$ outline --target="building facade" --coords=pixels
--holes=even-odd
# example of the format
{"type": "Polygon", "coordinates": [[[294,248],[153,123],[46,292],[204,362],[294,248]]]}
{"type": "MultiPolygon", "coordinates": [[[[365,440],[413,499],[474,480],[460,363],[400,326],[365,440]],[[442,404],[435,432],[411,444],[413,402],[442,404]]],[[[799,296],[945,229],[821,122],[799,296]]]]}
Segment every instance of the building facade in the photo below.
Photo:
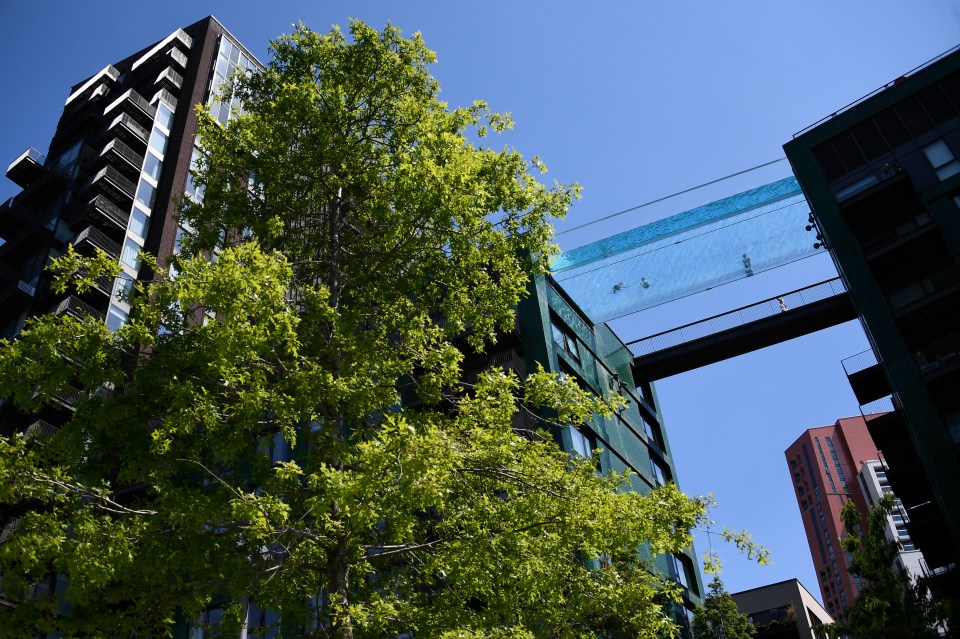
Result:
{"type": "Polygon", "coordinates": [[[810,228],[827,246],[845,282],[872,345],[872,351],[844,365],[864,414],[887,413],[870,421],[869,429],[888,467],[889,482],[909,515],[908,531],[941,588],[958,592],[956,564],[960,554],[960,396],[956,392],[960,378],[960,334],[956,320],[960,307],[960,153],[960,54],[955,50],[912,71],[800,133],[783,147],[813,211],[810,228]]]}
{"type": "Polygon", "coordinates": [[[209,104],[215,117],[226,122],[232,101],[219,95],[219,89],[236,68],[258,68],[259,62],[212,17],[175,31],[161,41],[103,69],[72,88],[46,155],[29,148],[9,165],[6,175],[24,190],[0,205],[0,236],[6,241],[0,249],[0,336],[16,336],[28,315],[49,311],[102,316],[111,328],[124,323],[130,309],[125,296],[139,273],[138,251],[144,250],[163,259],[173,253],[177,232],[175,217],[177,199],[191,190],[188,179],[197,123],[194,105],[209,104]],[[104,281],[81,297],[53,295],[43,269],[50,259],[64,252],[69,243],[80,253],[101,249],[120,263],[124,273],[113,281],[104,281]]]}
{"type": "Polygon", "coordinates": [[[866,421],[861,417],[839,419],[834,425],[809,429],[787,448],[785,455],[801,514],[824,605],[829,614],[840,621],[845,611],[854,602],[861,585],[858,578],[848,572],[848,558],[838,542],[846,533],[839,512],[848,501],[853,501],[861,514],[862,526],[866,527],[868,502],[864,493],[860,490],[856,479],[862,462],[877,458],[877,450],[868,431],[866,421]]]}
{"type": "MultiPolygon", "coordinates": [[[[885,532],[886,540],[898,543],[901,549],[894,563],[894,569],[901,573],[907,573],[913,581],[928,574],[923,558],[910,537],[907,527],[909,516],[900,500],[895,498],[895,507],[888,517],[885,532]]],[[[870,509],[875,508],[882,496],[886,494],[893,495],[884,463],[879,460],[870,460],[863,463],[858,474],[858,482],[870,509]]]]}
{"type": "MultiPolygon", "coordinates": [[[[180,230],[176,215],[180,197],[202,198],[190,178],[197,122],[194,106],[205,103],[219,121],[226,123],[236,102],[219,90],[236,69],[258,69],[261,64],[211,16],[185,28],[100,71],[72,88],[46,155],[30,148],[10,164],[6,175],[24,190],[0,206],[0,329],[1,337],[16,337],[29,316],[49,312],[99,317],[114,330],[128,319],[131,286],[139,278],[153,276],[140,268],[140,250],[164,260],[175,251],[180,230]],[[121,265],[122,274],[80,295],[55,295],[43,267],[71,245],[79,252],[104,251],[121,265]]],[[[552,278],[540,278],[531,284],[529,296],[519,306],[516,330],[504,336],[494,351],[465,362],[466,377],[490,366],[511,368],[522,375],[538,366],[576,379],[585,388],[599,395],[622,392],[630,403],[620,414],[574,427],[551,427],[559,444],[571,454],[595,459],[600,472],[633,470],[633,489],[644,492],[677,478],[653,386],[633,376],[633,355],[605,324],[594,324],[552,278]]],[[[685,625],[704,590],[693,549],[676,556],[649,557],[659,572],[681,583],[686,594],[684,605],[676,609],[678,621],[685,625]]],[[[38,420],[21,415],[13,405],[0,406],[0,434],[47,427],[69,417],[70,397],[63,397],[63,405],[38,420]]],[[[52,574],[48,583],[36,584],[31,597],[57,596],[63,580],[52,574]]],[[[200,639],[204,632],[187,620],[177,628],[181,636],[200,639]]],[[[256,610],[251,629],[278,620],[275,613],[256,610]]],[[[5,593],[0,579],[0,604],[13,606],[23,593],[5,593]]],[[[5,535],[15,529],[15,514],[2,513],[5,535]]],[[[219,618],[215,606],[204,615],[204,623],[219,618]]]]}
{"type": "Polygon", "coordinates": [[[796,578],[773,584],[730,594],[741,614],[746,614],[757,630],[754,639],[817,639],[816,627],[833,622],[830,616],[804,586],[796,578]]]}

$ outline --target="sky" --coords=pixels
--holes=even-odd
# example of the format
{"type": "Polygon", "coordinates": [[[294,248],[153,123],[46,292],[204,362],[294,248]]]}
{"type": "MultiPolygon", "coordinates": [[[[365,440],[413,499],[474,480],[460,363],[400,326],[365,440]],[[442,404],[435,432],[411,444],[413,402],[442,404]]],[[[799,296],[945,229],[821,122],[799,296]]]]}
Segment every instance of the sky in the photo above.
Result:
{"type": "MultiPolygon", "coordinates": [[[[799,3],[770,0],[673,0],[669,2],[489,1],[483,3],[316,0],[267,2],[172,0],[162,2],[33,0],[0,3],[0,161],[11,162],[31,145],[45,152],[70,87],[116,61],[211,13],[261,60],[269,59],[267,42],[301,21],[319,32],[357,17],[379,28],[389,21],[408,34],[419,31],[439,57],[433,71],[452,107],[485,99],[493,110],[511,113],[517,126],[495,144],[514,147],[528,157],[538,155],[550,170],[545,178],[583,186],[583,197],[556,226],[560,247],[566,249],[790,174],[786,161],[656,205],[614,216],[619,211],[784,157],[781,147],[798,131],[960,43],[960,0],[807,0],[799,3]]],[[[707,535],[698,535],[697,550],[718,549],[725,562],[723,579],[731,592],[797,577],[819,599],[814,572],[783,452],[806,429],[859,413],[839,360],[869,347],[857,322],[851,323],[658,382],[657,388],[682,489],[692,494],[712,493],[719,504],[713,515],[718,527],[745,528],[772,552],[773,565],[760,568],[707,535]]],[[[625,341],[830,278],[830,261],[821,256],[612,323],[625,341]]],[[[19,191],[12,182],[0,177],[0,200],[19,191]]]]}

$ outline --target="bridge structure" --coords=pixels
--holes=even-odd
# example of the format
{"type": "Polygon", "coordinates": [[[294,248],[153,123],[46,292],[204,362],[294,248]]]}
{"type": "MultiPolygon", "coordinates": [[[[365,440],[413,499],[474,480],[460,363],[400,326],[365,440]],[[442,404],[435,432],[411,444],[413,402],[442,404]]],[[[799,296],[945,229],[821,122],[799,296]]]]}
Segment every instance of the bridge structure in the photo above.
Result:
{"type": "MultiPolygon", "coordinates": [[[[598,322],[613,320],[814,256],[825,251],[809,207],[795,179],[791,176],[657,221],[630,229],[560,254],[551,265],[553,276],[591,319],[598,322]]],[[[839,277],[806,286],[648,336],[628,341],[638,378],[654,381],[763,348],[855,319],[858,314],[839,277]]]]}

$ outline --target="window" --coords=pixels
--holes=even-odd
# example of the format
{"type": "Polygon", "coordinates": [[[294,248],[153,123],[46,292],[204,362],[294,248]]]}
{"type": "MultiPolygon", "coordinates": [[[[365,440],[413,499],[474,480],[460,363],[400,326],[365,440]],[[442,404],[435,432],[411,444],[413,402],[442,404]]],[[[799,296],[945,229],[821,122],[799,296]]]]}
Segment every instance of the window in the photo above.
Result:
{"type": "Polygon", "coordinates": [[[118,300],[128,301],[132,291],[134,283],[132,277],[122,273],[114,281],[113,295],[118,300]]]}
{"type": "Polygon", "coordinates": [[[107,320],[107,326],[112,332],[117,330],[128,321],[128,315],[117,307],[111,304],[108,311],[107,320]]]}
{"type": "Polygon", "coordinates": [[[699,594],[694,576],[692,561],[687,557],[683,555],[672,555],[674,572],[675,579],[683,586],[696,594],[699,594]]]}
{"type": "Polygon", "coordinates": [[[669,482],[670,476],[669,471],[657,460],[651,457],[650,461],[651,471],[654,481],[655,486],[659,487],[664,485],[669,482]]]}
{"type": "Polygon", "coordinates": [[[137,191],[136,200],[151,210],[155,201],[156,192],[156,188],[143,178],[141,178],[137,191]]]}
{"type": "Polygon", "coordinates": [[[580,356],[579,349],[576,337],[566,327],[559,325],[556,321],[552,321],[551,326],[553,338],[556,344],[569,354],[576,362],[580,363],[580,356]]]}
{"type": "Polygon", "coordinates": [[[140,246],[129,237],[127,237],[122,247],[121,260],[123,263],[135,270],[139,269],[140,261],[139,252],[140,246]]]}
{"type": "Polygon", "coordinates": [[[142,211],[138,208],[134,207],[133,212],[130,218],[129,229],[134,233],[141,238],[146,238],[149,225],[149,217],[142,211]]]}
{"type": "Polygon", "coordinates": [[[960,172],[960,162],[958,162],[951,151],[943,140],[938,140],[922,148],[924,153],[936,173],[938,178],[942,181],[960,172]]]}
{"type": "Polygon", "coordinates": [[[155,181],[159,180],[161,165],[161,160],[151,152],[148,152],[145,159],[143,171],[145,174],[150,176],[155,181]]]}
{"type": "Polygon", "coordinates": [[[149,143],[151,147],[157,151],[161,156],[165,154],[168,142],[168,136],[158,129],[154,128],[149,143]]]}
{"type": "Polygon", "coordinates": [[[572,442],[572,450],[579,456],[589,460],[593,459],[593,451],[595,447],[592,435],[587,428],[583,426],[576,428],[571,426],[568,429],[572,442]]]}
{"type": "Polygon", "coordinates": [[[643,423],[645,432],[650,442],[652,443],[662,450],[665,449],[663,438],[659,426],[651,421],[644,417],[640,417],[643,423]]]}
{"type": "Polygon", "coordinates": [[[173,111],[162,102],[159,102],[157,110],[156,121],[168,130],[172,130],[173,116],[173,111]]]}

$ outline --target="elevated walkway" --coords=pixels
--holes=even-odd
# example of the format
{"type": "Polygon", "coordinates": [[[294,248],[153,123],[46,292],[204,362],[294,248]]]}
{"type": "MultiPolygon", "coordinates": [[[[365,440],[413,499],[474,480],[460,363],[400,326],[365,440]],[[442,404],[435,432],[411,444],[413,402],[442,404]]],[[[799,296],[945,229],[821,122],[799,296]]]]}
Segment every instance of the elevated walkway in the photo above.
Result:
{"type": "Polygon", "coordinates": [[[676,328],[629,342],[627,345],[634,357],[634,367],[637,378],[654,381],[744,354],[849,321],[858,317],[852,302],[839,278],[834,278],[676,328]]]}

